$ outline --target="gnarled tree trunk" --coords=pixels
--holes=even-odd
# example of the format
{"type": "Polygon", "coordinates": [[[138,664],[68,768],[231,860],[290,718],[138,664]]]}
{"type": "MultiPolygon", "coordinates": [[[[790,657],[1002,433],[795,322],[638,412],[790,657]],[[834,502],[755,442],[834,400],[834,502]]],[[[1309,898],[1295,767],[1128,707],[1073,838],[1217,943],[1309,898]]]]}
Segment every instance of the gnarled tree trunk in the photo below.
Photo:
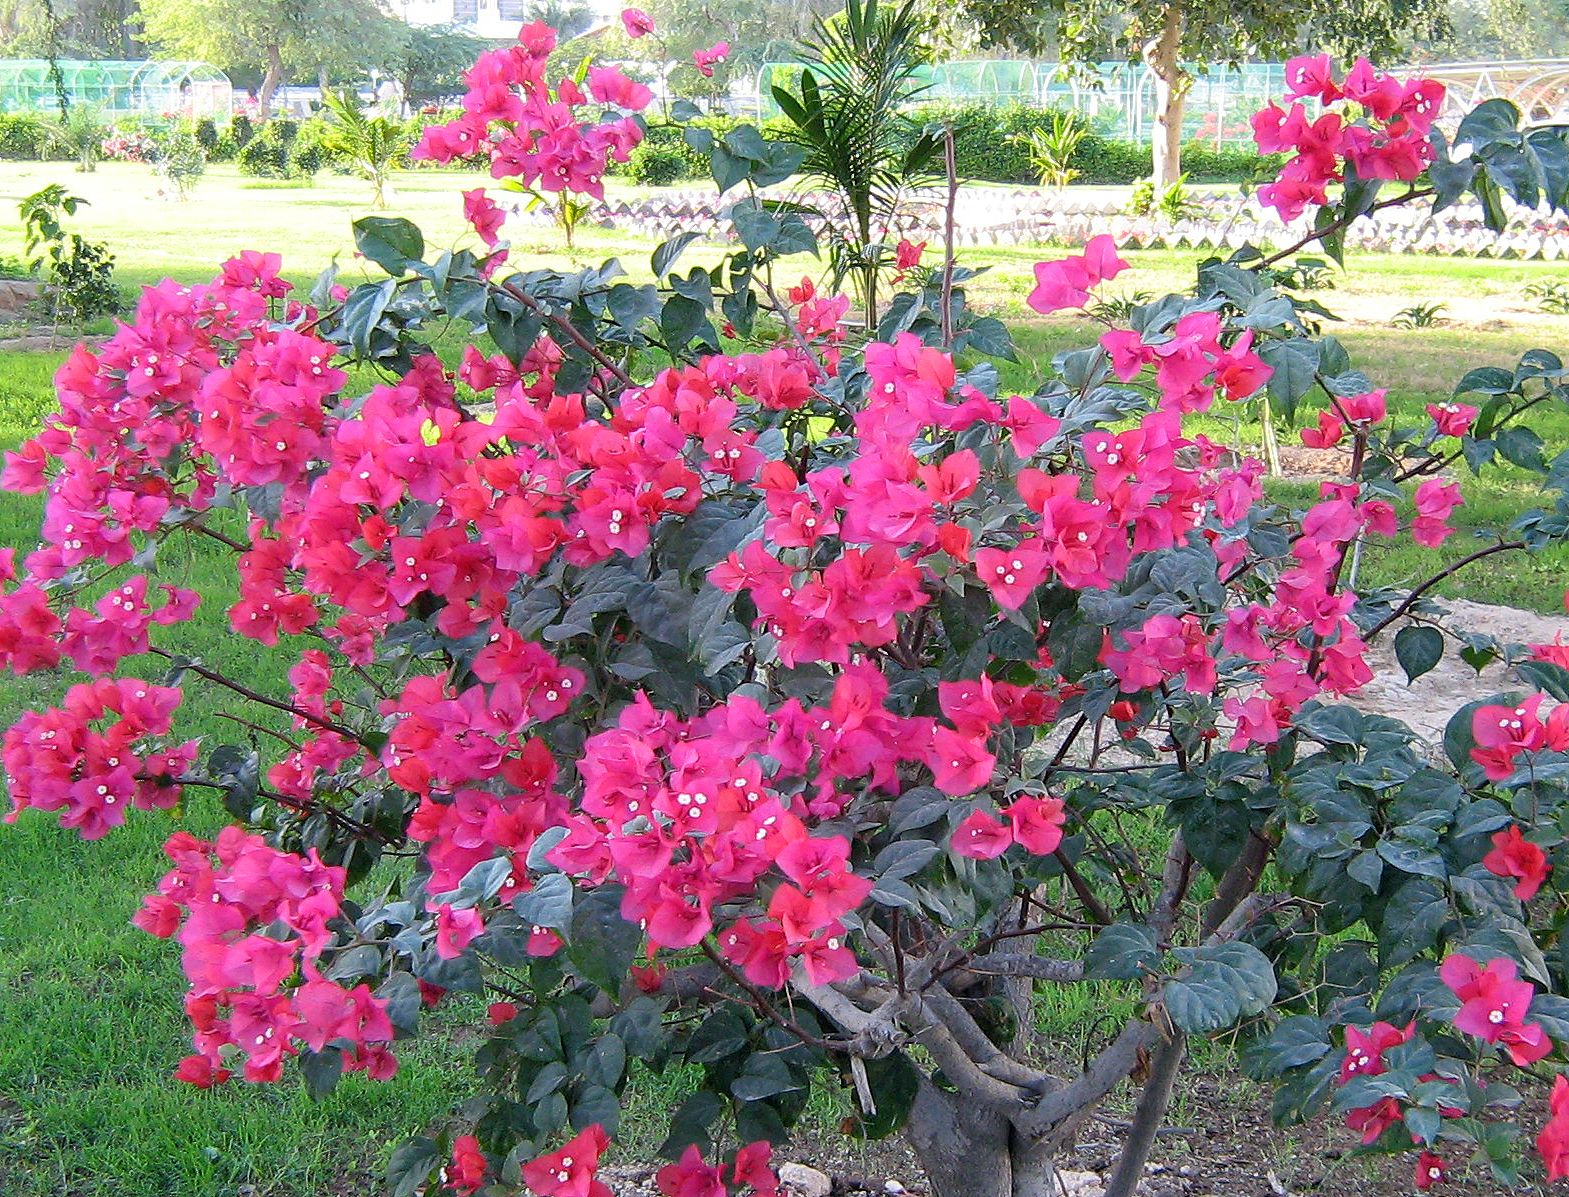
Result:
{"type": "Polygon", "coordinates": [[[934,1197],[1060,1197],[1050,1156],[1044,1149],[1022,1140],[1005,1115],[940,1087],[923,1077],[906,1126],[906,1135],[926,1174],[934,1197]]]}
{"type": "Polygon", "coordinates": [[[1155,78],[1156,111],[1152,147],[1152,177],[1157,198],[1180,178],[1182,129],[1186,98],[1191,79],[1183,69],[1180,54],[1183,29],[1183,14],[1179,4],[1167,6],[1160,34],[1144,46],[1144,58],[1155,78]]]}
{"type": "Polygon", "coordinates": [[[270,119],[272,100],[283,79],[283,66],[280,47],[275,44],[267,46],[267,66],[258,98],[260,120],[270,119]]]}

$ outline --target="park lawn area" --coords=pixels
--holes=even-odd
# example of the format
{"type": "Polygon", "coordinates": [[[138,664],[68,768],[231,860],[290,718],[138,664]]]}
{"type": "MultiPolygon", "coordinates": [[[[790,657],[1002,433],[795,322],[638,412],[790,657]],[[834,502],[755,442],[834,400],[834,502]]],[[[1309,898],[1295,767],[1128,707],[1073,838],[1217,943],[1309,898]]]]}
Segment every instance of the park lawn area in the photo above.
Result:
{"type": "MultiPolygon", "coordinates": [[[[351,1076],[327,1102],[311,1103],[297,1084],[195,1091],[168,1076],[188,1045],[177,949],[132,929],[128,918],[165,868],[159,847],[172,825],[166,816],[143,813],[99,843],[85,843],[34,812],[0,834],[0,1192],[6,1197],[239,1197],[296,1197],[376,1192],[374,1171],[396,1140],[442,1119],[468,1091],[468,1043],[426,1038],[405,1052],[398,1079],[382,1086],[351,1076]]],[[[53,180],[90,200],[72,227],[111,246],[126,284],[210,279],[223,259],[245,248],[283,249],[288,276],[304,283],[337,256],[349,282],[358,281],[349,222],[368,212],[366,184],[326,174],[310,187],[263,184],[214,165],[188,203],[162,200],[150,168],[108,162],[85,176],[62,164],[9,164],[0,181],[0,257],[21,253],[15,202],[53,180]]],[[[1337,332],[1398,414],[1418,419],[1423,405],[1446,398],[1465,370],[1483,364],[1511,366],[1527,348],[1563,346],[1569,319],[1534,313],[1520,295],[1526,281],[1569,274],[1553,264],[1355,255],[1324,303],[1350,317],[1337,332]],[[1388,317],[1417,302],[1444,302],[1456,321],[1447,327],[1390,333],[1388,317]]],[[[233,571],[204,546],[162,558],[160,573],[203,594],[204,606],[174,646],[281,693],[287,684],[272,653],[229,632],[224,610],[235,598],[233,571]]],[[[482,181],[474,174],[425,170],[398,175],[389,212],[416,220],[434,247],[467,244],[457,193],[482,181]]],[[[0,449],[32,433],[53,405],[50,380],[65,351],[0,354],[0,449]]],[[[1441,593],[1558,611],[1568,559],[1562,554],[1490,570],[1484,580],[1458,575],[1441,593]]],[[[567,267],[623,254],[633,272],[645,275],[654,240],[588,227],[573,254],[562,253],[554,230],[529,224],[515,230],[514,262],[567,267]]],[[[1056,255],[1050,248],[962,249],[963,262],[990,267],[972,290],[977,305],[1010,317],[1023,317],[1034,262],[1056,255]]],[[[1445,560],[1464,554],[1532,499],[1521,475],[1501,472],[1465,483],[1468,504],[1456,516],[1461,532],[1440,552],[1445,560]]],[[[1002,369],[1004,386],[1028,392],[1052,354],[1087,343],[1099,329],[1082,321],[1031,319],[1017,326],[1022,362],[1002,369]]],[[[1112,294],[1185,287],[1199,254],[1161,250],[1130,253],[1133,269],[1109,287],[1112,294]]],[[[1082,987],[1042,1002],[1036,1018],[1047,1035],[1085,1026],[1095,1005],[1126,1001],[1124,993],[1082,987]]],[[[192,689],[185,726],[211,743],[244,739],[222,697],[192,689]]],[[[0,726],[27,707],[56,702],[70,678],[54,675],[0,681],[0,726]]],[[[1393,585],[1414,580],[1437,558],[1410,547],[1368,553],[1363,576],[1393,585]]],[[[0,544],[28,548],[37,536],[38,499],[0,494],[0,544]]],[[[1258,426],[1219,411],[1194,426],[1220,442],[1251,448],[1258,426]]],[[[181,825],[208,834],[224,822],[214,800],[198,793],[180,814],[181,825]]],[[[470,999],[437,1013],[463,1040],[483,1021],[482,1004],[470,999]]],[[[1551,448],[1569,445],[1569,412],[1552,412],[1539,425],[1551,448]]],[[[673,1101],[677,1085],[669,1078],[641,1085],[640,1101],[655,1107],[673,1101]]],[[[633,1109],[627,1157],[650,1158],[654,1146],[633,1109]]],[[[1307,503],[1312,483],[1271,483],[1281,502],[1307,503]]],[[[839,1112],[827,1098],[813,1120],[830,1128],[839,1112]]],[[[691,261],[718,261],[720,247],[693,247],[691,261]]],[[[157,681],[163,668],[149,660],[142,675],[157,681]]]]}

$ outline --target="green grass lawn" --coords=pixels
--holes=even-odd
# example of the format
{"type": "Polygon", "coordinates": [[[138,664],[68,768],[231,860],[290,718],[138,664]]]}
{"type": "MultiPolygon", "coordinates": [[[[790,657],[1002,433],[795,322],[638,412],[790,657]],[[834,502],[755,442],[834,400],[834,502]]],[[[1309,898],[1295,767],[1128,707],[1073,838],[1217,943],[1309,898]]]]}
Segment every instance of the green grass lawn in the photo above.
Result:
{"type": "MultiPolygon", "coordinates": [[[[164,816],[144,813],[100,843],[86,844],[36,814],[0,831],[0,1193],[5,1197],[239,1197],[288,1197],[375,1192],[373,1171],[391,1142],[444,1116],[465,1093],[466,1048],[429,1040],[405,1053],[399,1077],[385,1086],[350,1077],[326,1103],[311,1103],[294,1084],[200,1092],[175,1083],[168,1074],[187,1049],[177,948],[131,929],[128,918],[164,869],[159,847],[171,826],[164,816]]],[[[303,282],[335,258],[355,277],[350,221],[368,211],[369,188],[328,174],[311,187],[261,185],[214,166],[187,203],[159,199],[151,169],[112,163],[84,176],[64,164],[8,164],[0,177],[0,258],[21,252],[16,201],[55,180],[89,200],[72,227],[111,246],[126,284],[209,279],[223,259],[245,248],[283,249],[287,274],[303,282]]],[[[1549,264],[1354,256],[1325,303],[1349,316],[1339,335],[1400,414],[1416,415],[1473,365],[1512,365],[1526,348],[1562,346],[1569,319],[1535,313],[1520,295],[1526,281],[1569,273],[1549,264]],[[1444,302],[1453,325],[1393,335],[1388,317],[1415,302],[1444,302]]],[[[268,651],[228,632],[224,610],[234,597],[233,569],[209,552],[161,559],[160,568],[205,598],[199,619],[179,629],[180,647],[280,692],[284,684],[268,651]]],[[[29,435],[53,404],[50,379],[61,353],[0,353],[0,448],[29,435]]],[[[395,181],[390,212],[417,220],[434,246],[464,241],[457,198],[477,177],[453,172],[404,172],[395,181]]],[[[1562,554],[1474,579],[1458,576],[1445,593],[1558,610],[1567,560],[1562,554]]],[[[514,234],[514,262],[565,266],[624,254],[631,269],[645,271],[653,240],[587,228],[574,255],[563,254],[552,231],[530,226],[514,234]]],[[[990,268],[973,290],[978,305],[1018,318],[1036,260],[1054,255],[1048,248],[964,250],[965,262],[990,268]]],[[[1520,476],[1504,472],[1466,483],[1467,505],[1456,517],[1463,530],[1443,552],[1458,557],[1531,496],[1520,476]]],[[[1018,326],[1023,362],[1002,371],[1009,389],[1029,390],[1054,352],[1086,343],[1096,329],[1081,322],[1032,320],[1018,326]]],[[[1189,282],[1197,254],[1157,251],[1130,254],[1134,269],[1110,288],[1124,294],[1180,288],[1189,282]]],[[[0,678],[0,726],[28,706],[56,701],[68,677],[0,678]]],[[[1038,1014],[1046,1032],[1081,1033],[1091,1005],[1115,998],[1083,988],[1041,1003],[1038,1014]]],[[[37,536],[38,500],[0,494],[0,544],[29,547],[37,536]]],[[[1434,558],[1415,549],[1370,553],[1363,570],[1371,582],[1408,582],[1434,558]]],[[[191,692],[192,732],[214,741],[236,739],[221,698],[191,692]]],[[[1195,426],[1214,439],[1250,447],[1258,429],[1220,412],[1195,426]]],[[[195,832],[212,831],[223,817],[209,799],[196,797],[181,816],[195,832]]],[[[1552,451],[1569,443],[1569,413],[1553,412],[1539,425],[1552,451]]],[[[639,1100],[660,1107],[671,1099],[668,1081],[646,1086],[639,1100]]],[[[1288,482],[1275,486],[1282,501],[1306,501],[1312,487],[1288,482]]],[[[442,1016],[456,1028],[479,1017],[472,1001],[442,1016]]],[[[694,260],[718,260],[719,247],[693,250],[694,260]]],[[[831,1100],[818,1112],[824,1126],[836,1120],[831,1100]]]]}

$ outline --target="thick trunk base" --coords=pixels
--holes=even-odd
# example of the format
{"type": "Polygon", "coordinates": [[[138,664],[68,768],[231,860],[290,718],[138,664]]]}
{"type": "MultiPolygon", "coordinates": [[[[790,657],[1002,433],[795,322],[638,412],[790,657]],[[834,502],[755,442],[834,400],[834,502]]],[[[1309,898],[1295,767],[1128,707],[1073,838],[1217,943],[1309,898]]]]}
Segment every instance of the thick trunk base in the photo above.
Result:
{"type": "Polygon", "coordinates": [[[1061,1197],[1051,1157],[1041,1148],[1021,1141],[1005,1116],[923,1081],[912,1109],[906,1133],[927,1176],[932,1197],[1061,1197]]]}

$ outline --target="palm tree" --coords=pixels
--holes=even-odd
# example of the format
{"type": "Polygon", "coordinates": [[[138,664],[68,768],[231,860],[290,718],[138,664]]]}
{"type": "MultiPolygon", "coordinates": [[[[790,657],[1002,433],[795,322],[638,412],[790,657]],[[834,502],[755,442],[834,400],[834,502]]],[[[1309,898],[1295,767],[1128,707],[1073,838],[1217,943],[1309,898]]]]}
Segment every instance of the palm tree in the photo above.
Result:
{"type": "Polygon", "coordinates": [[[593,8],[580,0],[534,0],[529,9],[530,19],[544,23],[554,29],[560,42],[566,42],[586,32],[594,26],[596,18],[593,8]]]}
{"type": "Polygon", "coordinates": [[[773,96],[793,126],[789,138],[807,151],[801,167],[810,184],[834,192],[848,222],[846,228],[827,220],[835,281],[854,276],[865,307],[865,327],[872,332],[877,322],[877,282],[884,255],[881,242],[910,188],[929,178],[942,142],[933,132],[915,130],[902,110],[927,89],[917,77],[928,56],[921,40],[927,26],[911,0],[896,8],[880,6],[878,0],[848,0],[844,13],[814,20],[813,35],[801,49],[806,65],[800,76],[800,94],[775,84],[773,96]]]}
{"type": "Polygon", "coordinates": [[[372,184],[374,190],[372,206],[379,209],[386,207],[386,189],[392,170],[398,165],[408,147],[402,123],[383,117],[368,117],[361,109],[356,96],[351,91],[334,92],[327,90],[322,93],[323,105],[334,119],[322,139],[322,144],[330,152],[347,161],[361,177],[372,184]]]}

